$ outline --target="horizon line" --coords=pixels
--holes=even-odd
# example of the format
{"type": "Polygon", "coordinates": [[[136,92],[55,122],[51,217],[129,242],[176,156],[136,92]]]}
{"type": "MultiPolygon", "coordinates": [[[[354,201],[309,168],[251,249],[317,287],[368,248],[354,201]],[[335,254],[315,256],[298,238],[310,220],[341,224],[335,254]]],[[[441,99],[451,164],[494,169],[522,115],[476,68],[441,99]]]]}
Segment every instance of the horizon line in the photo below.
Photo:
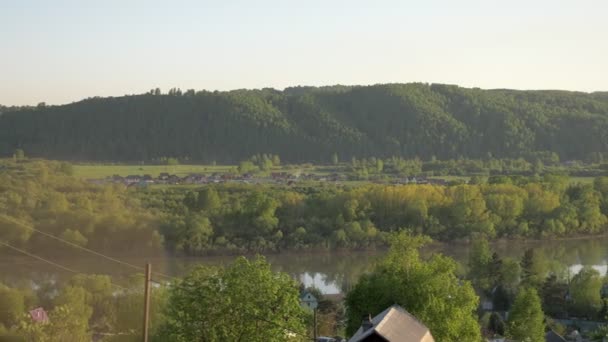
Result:
{"type": "Polygon", "coordinates": [[[221,93],[226,93],[238,91],[252,91],[273,90],[283,92],[288,89],[295,88],[320,88],[343,87],[347,88],[368,87],[387,85],[409,85],[413,84],[428,85],[436,85],[453,86],[465,89],[491,91],[498,91],[502,90],[528,92],[561,92],[587,94],[607,93],[608,90],[598,90],[588,91],[568,89],[550,88],[509,88],[505,87],[489,88],[485,88],[474,86],[462,86],[457,84],[447,83],[414,81],[416,82],[393,82],[360,84],[340,84],[342,83],[319,85],[295,85],[284,87],[248,87],[225,89],[212,89],[206,88],[198,89],[192,88],[168,87],[163,93],[163,88],[159,87],[153,87],[146,91],[138,93],[126,93],[119,95],[95,95],[82,98],[70,102],[56,103],[48,103],[44,100],[34,104],[6,104],[0,103],[0,105],[9,108],[36,107],[42,104],[46,106],[62,106],[77,103],[91,99],[121,98],[122,97],[146,95],[157,89],[161,90],[161,95],[169,95],[168,92],[174,89],[179,90],[183,93],[192,90],[196,93],[200,92],[221,93]]]}

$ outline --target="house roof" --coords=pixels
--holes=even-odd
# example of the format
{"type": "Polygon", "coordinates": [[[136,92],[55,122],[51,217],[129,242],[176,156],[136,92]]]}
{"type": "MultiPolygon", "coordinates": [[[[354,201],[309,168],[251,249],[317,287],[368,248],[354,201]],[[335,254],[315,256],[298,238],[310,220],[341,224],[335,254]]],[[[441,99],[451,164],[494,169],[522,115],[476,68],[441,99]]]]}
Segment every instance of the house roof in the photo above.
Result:
{"type": "Polygon", "coordinates": [[[310,300],[317,301],[317,298],[309,292],[307,291],[305,291],[300,294],[300,299],[302,300],[306,298],[308,296],[310,296],[310,300]]]}
{"type": "Polygon", "coordinates": [[[375,334],[391,342],[435,342],[428,328],[400,306],[395,304],[374,317],[371,322],[374,326],[364,331],[362,326],[348,342],[357,342],[364,341],[369,337],[375,334]]]}
{"type": "Polygon", "coordinates": [[[565,338],[561,336],[552,330],[548,331],[545,336],[545,341],[548,342],[566,342],[565,338]]]}

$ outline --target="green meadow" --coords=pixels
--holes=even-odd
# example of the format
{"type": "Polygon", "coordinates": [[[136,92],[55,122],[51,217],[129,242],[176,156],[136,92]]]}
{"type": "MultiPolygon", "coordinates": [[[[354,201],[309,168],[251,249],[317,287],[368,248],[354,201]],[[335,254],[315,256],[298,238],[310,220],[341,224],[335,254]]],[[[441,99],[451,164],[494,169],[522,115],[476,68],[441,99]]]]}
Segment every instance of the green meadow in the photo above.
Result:
{"type": "MultiPolygon", "coordinates": [[[[131,175],[150,175],[153,177],[158,177],[160,173],[168,173],[180,176],[185,176],[193,173],[204,174],[237,172],[237,165],[141,165],[107,164],[73,164],[75,176],[86,179],[100,179],[114,175],[126,176],[131,175]]],[[[273,168],[273,172],[277,171],[293,173],[311,173],[319,175],[328,175],[334,172],[333,167],[321,166],[313,166],[309,165],[303,166],[289,165],[273,168]]],[[[467,181],[471,178],[467,176],[432,176],[428,178],[443,179],[447,181],[467,181]]],[[[579,183],[588,184],[593,182],[594,177],[574,177],[570,177],[572,183],[579,183]]],[[[356,181],[357,184],[367,183],[370,181],[356,181]]]]}
{"type": "Polygon", "coordinates": [[[124,165],[102,164],[75,164],[73,167],[75,176],[88,179],[98,179],[108,177],[114,175],[126,176],[131,175],[150,175],[153,177],[158,177],[160,173],[166,173],[175,174],[179,176],[184,176],[193,173],[200,173],[204,174],[215,173],[225,173],[235,168],[234,166],[226,165],[140,165],[124,165]]]}

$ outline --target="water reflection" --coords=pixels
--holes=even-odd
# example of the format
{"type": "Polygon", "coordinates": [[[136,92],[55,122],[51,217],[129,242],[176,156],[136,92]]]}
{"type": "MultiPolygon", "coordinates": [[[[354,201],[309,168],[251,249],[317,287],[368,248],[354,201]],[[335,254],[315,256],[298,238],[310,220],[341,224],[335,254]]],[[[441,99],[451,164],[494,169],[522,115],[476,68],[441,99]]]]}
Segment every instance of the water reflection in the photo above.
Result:
{"type": "MultiPolygon", "coordinates": [[[[386,252],[383,251],[369,251],[365,252],[333,253],[322,252],[288,253],[267,255],[267,259],[271,263],[274,270],[285,272],[308,286],[315,286],[325,293],[337,293],[347,291],[358,279],[363,274],[371,269],[376,261],[386,252]]],[[[562,278],[575,274],[584,266],[594,266],[602,275],[606,275],[608,255],[608,238],[538,242],[504,241],[492,244],[493,249],[501,256],[520,259],[526,249],[533,248],[543,261],[545,269],[548,273],[553,273],[562,278]]],[[[7,256],[6,250],[0,250],[0,281],[16,285],[32,282],[56,281],[71,275],[40,261],[20,256],[7,256]]],[[[138,271],[131,268],[123,266],[76,251],[70,258],[47,255],[42,256],[82,273],[112,274],[117,282],[138,271]]],[[[226,264],[232,261],[234,257],[180,258],[166,256],[153,258],[133,257],[121,259],[135,265],[143,267],[148,260],[153,264],[153,270],[175,276],[183,275],[192,267],[199,264],[218,265],[226,264]]],[[[423,256],[438,252],[451,256],[463,265],[459,271],[464,274],[470,246],[462,244],[433,245],[423,250],[423,256]]]]}
{"type": "Polygon", "coordinates": [[[328,281],[326,275],[318,273],[312,274],[307,272],[299,276],[299,281],[306,287],[315,287],[319,289],[322,293],[327,294],[334,294],[341,293],[342,289],[338,285],[337,281],[328,281]]]}

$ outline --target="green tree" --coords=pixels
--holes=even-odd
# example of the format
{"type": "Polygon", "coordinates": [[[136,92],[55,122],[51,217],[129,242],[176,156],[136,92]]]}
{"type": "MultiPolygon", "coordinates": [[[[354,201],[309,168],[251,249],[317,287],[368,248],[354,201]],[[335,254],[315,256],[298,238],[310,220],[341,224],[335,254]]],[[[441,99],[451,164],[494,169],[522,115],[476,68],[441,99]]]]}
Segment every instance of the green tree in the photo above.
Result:
{"type": "Polygon", "coordinates": [[[269,265],[262,256],[250,261],[241,257],[225,268],[198,267],[183,279],[170,288],[168,305],[166,311],[167,321],[162,334],[166,340],[179,341],[284,341],[294,334],[294,340],[305,340],[305,330],[303,312],[299,304],[297,285],[287,274],[272,272],[269,265]]]}
{"type": "Polygon", "coordinates": [[[276,167],[280,166],[281,164],[281,160],[279,156],[280,155],[273,155],[272,158],[272,165],[276,167]]]}
{"type": "Polygon", "coordinates": [[[594,187],[596,191],[600,194],[601,200],[601,210],[604,215],[608,215],[608,177],[599,177],[594,180],[594,187]]]}
{"type": "Polygon", "coordinates": [[[376,165],[375,165],[377,173],[382,173],[384,169],[384,164],[382,160],[383,159],[378,158],[376,161],[376,165]]]}
{"type": "Polygon", "coordinates": [[[338,154],[334,152],[332,155],[332,164],[334,165],[338,165],[339,161],[339,159],[338,154]]]}
{"type": "Polygon", "coordinates": [[[66,175],[71,176],[75,175],[74,174],[74,169],[72,164],[67,162],[62,162],[60,165],[60,171],[66,175]]]}
{"type": "Polygon", "coordinates": [[[453,233],[454,237],[468,236],[474,233],[484,234],[490,237],[495,236],[495,231],[492,223],[489,219],[489,215],[483,195],[479,186],[463,185],[448,188],[451,197],[453,201],[447,213],[447,218],[451,221],[450,224],[453,225],[453,233]]]}
{"type": "Polygon", "coordinates": [[[567,317],[567,303],[566,299],[568,292],[568,284],[559,281],[556,275],[552,274],[546,280],[543,285],[541,295],[542,295],[543,311],[548,315],[554,318],[563,318],[567,317]]]}
{"type": "Polygon", "coordinates": [[[259,162],[259,168],[263,171],[267,171],[271,169],[273,165],[273,160],[270,158],[265,154],[263,154],[259,162]]]}
{"type": "Polygon", "coordinates": [[[517,295],[508,319],[507,330],[507,336],[518,341],[541,342],[545,342],[545,335],[544,314],[542,310],[540,297],[534,288],[522,288],[517,295]]]}
{"type": "Polygon", "coordinates": [[[110,276],[105,275],[85,274],[77,274],[70,280],[69,285],[78,289],[82,288],[85,292],[85,302],[86,306],[91,308],[91,314],[90,325],[95,327],[103,331],[112,331],[116,313],[114,305],[115,301],[115,289],[112,284],[110,276]]]}
{"type": "Polygon", "coordinates": [[[179,240],[177,243],[177,249],[185,252],[190,255],[195,255],[199,254],[209,247],[210,247],[210,240],[213,235],[213,228],[210,220],[206,217],[199,215],[189,215],[182,226],[178,228],[179,230],[179,240]]]}
{"type": "Polygon", "coordinates": [[[242,174],[252,172],[254,172],[258,170],[258,168],[253,162],[249,161],[243,161],[239,164],[238,168],[238,172],[242,174]]]}
{"type": "Polygon", "coordinates": [[[81,287],[66,286],[54,300],[56,305],[49,313],[49,323],[43,324],[32,321],[29,315],[25,315],[20,322],[17,330],[24,339],[28,342],[86,342],[91,341],[91,334],[89,328],[89,320],[93,310],[86,302],[87,292],[81,287]]]}
{"type": "Polygon", "coordinates": [[[488,290],[493,285],[490,280],[489,267],[492,260],[492,256],[487,239],[482,235],[473,238],[472,246],[469,255],[468,265],[469,269],[469,279],[472,279],[473,285],[477,288],[484,290],[488,290]]]}
{"type": "Polygon", "coordinates": [[[434,255],[428,262],[420,259],[419,248],[429,240],[425,238],[415,237],[402,233],[393,237],[389,253],[376,267],[374,271],[361,277],[358,283],[347,295],[346,301],[347,309],[347,334],[353,334],[359,326],[361,317],[369,314],[376,315],[394,303],[399,304],[428,326],[437,341],[479,341],[481,337],[475,313],[479,300],[469,282],[458,280],[455,274],[456,264],[452,259],[441,255],[434,255]]]}
{"type": "Polygon", "coordinates": [[[25,315],[21,321],[17,331],[22,338],[27,342],[87,342],[91,341],[91,335],[88,329],[88,325],[87,318],[80,316],[81,312],[76,308],[69,305],[61,305],[54,308],[49,314],[49,323],[42,324],[32,321],[29,315],[25,315]]]}
{"type": "Polygon", "coordinates": [[[603,283],[600,273],[596,270],[589,266],[585,266],[572,279],[570,286],[570,293],[572,300],[572,309],[579,315],[583,315],[589,318],[595,318],[596,314],[602,305],[601,290],[603,283]]]}
{"type": "Polygon", "coordinates": [[[176,158],[167,158],[166,163],[166,165],[175,166],[175,165],[179,165],[179,160],[176,158]]]}
{"type": "Polygon", "coordinates": [[[13,156],[14,160],[19,161],[24,160],[25,158],[25,153],[23,149],[16,149],[14,152],[13,156]]]}
{"type": "Polygon", "coordinates": [[[545,279],[546,271],[544,260],[543,261],[542,256],[533,249],[527,249],[524,254],[522,258],[521,265],[522,274],[521,279],[522,285],[534,287],[535,289],[539,289],[545,279]]]}
{"type": "Polygon", "coordinates": [[[517,259],[507,257],[502,260],[500,274],[500,281],[503,287],[508,291],[514,293],[514,292],[518,286],[520,281],[521,267],[517,259]]]}
{"type": "Polygon", "coordinates": [[[493,332],[501,336],[504,336],[506,328],[506,325],[501,316],[495,312],[494,312],[490,315],[488,328],[493,332]]]}
{"type": "Polygon", "coordinates": [[[203,211],[209,215],[215,213],[217,209],[219,209],[221,205],[221,201],[217,191],[212,188],[206,188],[198,192],[197,203],[197,208],[203,211]]]}
{"type": "Polygon", "coordinates": [[[24,294],[17,289],[10,288],[0,283],[0,324],[10,328],[12,326],[18,322],[25,311],[24,294]]]}
{"type": "MultiPolygon", "coordinates": [[[[111,340],[109,342],[122,342],[139,341],[142,333],[141,321],[144,303],[143,299],[143,290],[142,285],[145,282],[143,274],[136,274],[128,278],[129,287],[130,291],[126,291],[117,295],[115,303],[116,316],[113,325],[112,333],[127,334],[124,339],[111,340]]],[[[160,335],[158,337],[158,330],[164,323],[163,311],[167,304],[167,287],[163,286],[154,286],[151,291],[150,314],[150,334],[153,338],[152,341],[163,341],[160,335]]]]}

